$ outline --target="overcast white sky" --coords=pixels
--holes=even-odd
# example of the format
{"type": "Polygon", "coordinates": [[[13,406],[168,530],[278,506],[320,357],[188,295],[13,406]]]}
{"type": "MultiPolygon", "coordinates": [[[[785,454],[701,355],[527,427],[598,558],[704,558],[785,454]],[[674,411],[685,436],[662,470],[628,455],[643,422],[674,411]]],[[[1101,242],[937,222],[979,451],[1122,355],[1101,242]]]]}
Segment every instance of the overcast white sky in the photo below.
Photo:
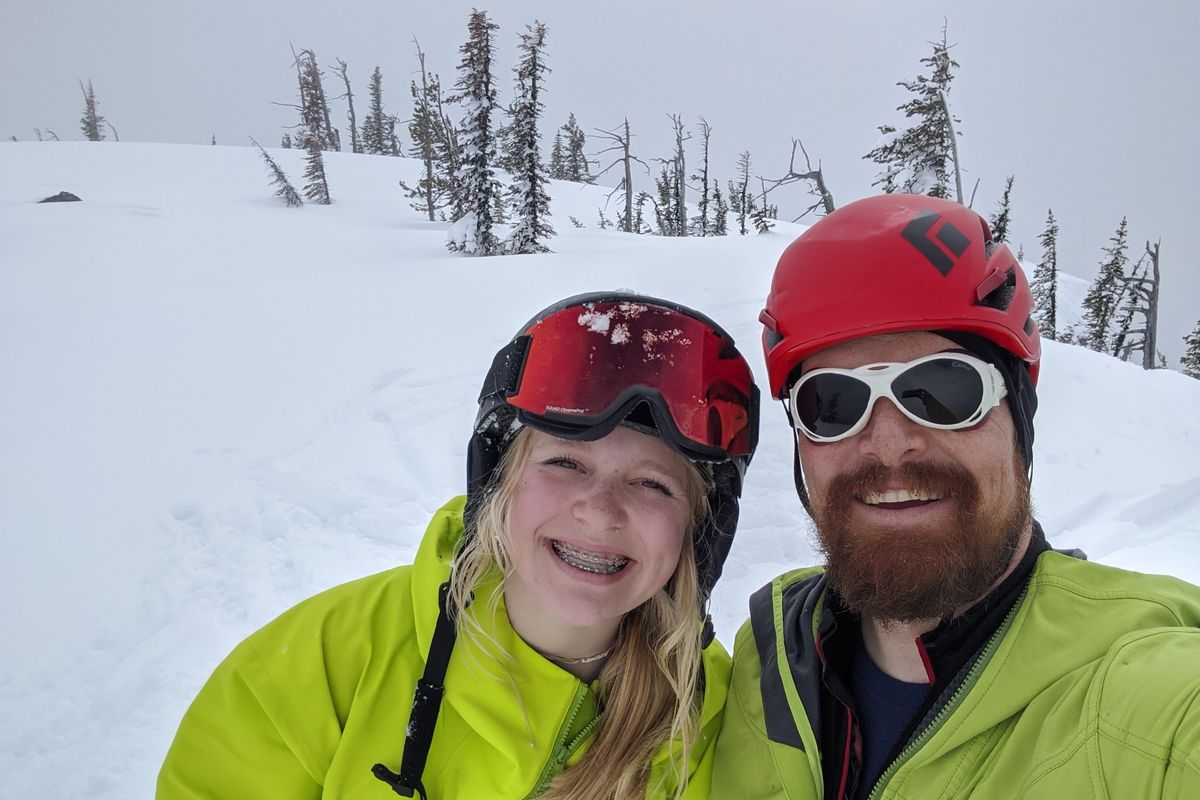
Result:
{"type": "MultiPolygon", "coordinates": [[[[792,136],[801,137],[813,158],[821,160],[838,204],[873,193],[874,165],[860,158],[873,146],[879,124],[897,121],[905,93],[895,82],[914,77],[946,18],[959,69],[950,100],[962,121],[960,147],[968,189],[980,180],[974,207],[987,215],[994,209],[1007,175],[1015,174],[1013,239],[1034,262],[1048,207],[1060,224],[1059,268],[1090,279],[1121,215],[1128,215],[1134,258],[1146,239],[1162,238],[1163,304],[1159,344],[1176,368],[1184,337],[1200,319],[1200,246],[1195,241],[1200,155],[1193,138],[1200,125],[1200,4],[1182,0],[1136,4],[1106,0],[1078,3],[1013,0],[1003,3],[897,2],[815,2],[748,0],[740,3],[610,0],[602,5],[500,0],[481,4],[499,25],[499,85],[508,99],[517,32],[535,18],[547,23],[550,64],[544,131],[552,131],[572,110],[587,131],[631,120],[637,153],[648,161],[670,150],[670,112],[692,122],[702,114],[713,127],[712,168],[723,180],[732,176],[737,153],[748,148],[761,175],[783,174],[792,136]]],[[[32,139],[35,127],[54,129],[63,138],[79,139],[80,79],[92,79],[104,113],[125,140],[243,145],[251,134],[264,144],[276,142],[295,114],[271,101],[290,102],[296,93],[288,43],[314,49],[323,65],[346,59],[362,118],[370,70],[381,65],[388,110],[406,116],[408,80],[416,73],[411,39],[417,36],[444,83],[452,83],[470,4],[268,2],[128,0],[0,0],[0,136],[32,139]]],[[[780,212],[799,212],[799,198],[791,198],[780,212]]],[[[345,106],[333,109],[344,127],[345,106]]]]}

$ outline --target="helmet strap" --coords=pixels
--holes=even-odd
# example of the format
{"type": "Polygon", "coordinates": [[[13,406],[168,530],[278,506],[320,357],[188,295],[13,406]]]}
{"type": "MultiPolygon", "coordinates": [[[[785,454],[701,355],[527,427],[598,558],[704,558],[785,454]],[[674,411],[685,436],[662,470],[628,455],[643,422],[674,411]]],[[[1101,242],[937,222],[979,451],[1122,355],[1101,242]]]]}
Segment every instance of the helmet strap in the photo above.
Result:
{"type": "Polygon", "coordinates": [[[790,412],[786,403],[782,403],[786,419],[793,436],[794,459],[793,470],[795,487],[800,500],[806,511],[812,516],[811,502],[804,479],[799,452],[799,438],[802,434],[793,426],[790,412]]]}

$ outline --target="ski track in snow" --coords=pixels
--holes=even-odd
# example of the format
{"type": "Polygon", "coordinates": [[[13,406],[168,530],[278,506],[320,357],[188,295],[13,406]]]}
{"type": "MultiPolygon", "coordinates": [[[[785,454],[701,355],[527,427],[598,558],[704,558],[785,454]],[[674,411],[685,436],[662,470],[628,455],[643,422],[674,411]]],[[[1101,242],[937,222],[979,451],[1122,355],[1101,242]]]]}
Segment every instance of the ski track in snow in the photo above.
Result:
{"type": "MultiPolygon", "coordinates": [[[[337,584],[410,561],[431,514],[464,486],[466,447],[480,384],[495,351],[538,309],[569,294],[627,287],[693,305],[730,330],[765,387],[757,321],[775,259],[802,227],[785,224],[763,236],[670,240],[571,227],[566,216],[592,221],[608,190],[556,184],[553,255],[474,260],[445,252],[445,224],[430,223],[408,210],[395,185],[418,171],[408,159],[332,155],[326,160],[335,205],[291,210],[272,200],[260,161],[246,148],[120,144],[0,144],[0,274],[6,285],[0,302],[0,514],[11,556],[0,564],[1,635],[12,650],[0,669],[0,797],[82,796],[102,800],[152,796],[154,776],[184,710],[212,669],[240,639],[301,599],[337,584]],[[48,208],[31,202],[66,187],[85,201],[48,208]]],[[[1171,372],[1150,372],[1075,348],[1047,342],[1039,394],[1033,501],[1053,545],[1083,548],[1093,560],[1200,581],[1200,383],[1171,372]]],[[[748,474],[739,532],[711,607],[719,637],[731,648],[750,594],[781,571],[818,562],[792,482],[792,439],[779,404],[764,397],[760,447],[748,474]]],[[[302,173],[300,152],[271,151],[293,178],[302,173]]],[[[1078,281],[1065,280],[1065,293],[1083,295],[1078,281]]]]}

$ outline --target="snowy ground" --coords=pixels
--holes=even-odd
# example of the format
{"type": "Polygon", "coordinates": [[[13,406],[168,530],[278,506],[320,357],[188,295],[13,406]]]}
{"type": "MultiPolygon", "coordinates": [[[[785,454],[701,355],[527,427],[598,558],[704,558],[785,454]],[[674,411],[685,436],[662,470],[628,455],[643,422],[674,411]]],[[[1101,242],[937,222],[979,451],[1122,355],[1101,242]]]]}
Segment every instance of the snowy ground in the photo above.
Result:
{"type": "MultiPolygon", "coordinates": [[[[444,249],[445,226],[423,220],[398,197],[397,178],[413,179],[417,166],[404,159],[339,155],[327,158],[334,206],[288,209],[270,196],[264,167],[250,148],[101,143],[5,143],[0,145],[0,533],[9,556],[0,561],[0,642],[0,797],[84,796],[97,800],[146,797],[181,713],[212,668],[238,640],[288,606],[323,588],[409,560],[430,513],[463,488],[465,447],[478,387],[493,354],[534,311],[570,293],[622,287],[683,301],[712,315],[740,341],[764,384],[756,321],[777,255],[802,228],[783,224],[771,235],[669,241],[596,230],[605,190],[559,183],[554,188],[555,255],[476,260],[453,256],[444,249]],[[63,188],[83,197],[82,204],[33,204],[63,188]]],[[[1043,360],[1034,501],[1054,545],[1083,547],[1094,560],[1200,581],[1200,382],[1167,371],[1149,372],[1093,353],[1049,343],[1043,360]]],[[[750,592],[784,569],[815,560],[791,481],[791,445],[782,412],[766,407],[761,448],[749,475],[741,529],[714,602],[718,633],[730,643],[750,592]]],[[[299,180],[300,153],[276,151],[283,168],[299,180]]]]}

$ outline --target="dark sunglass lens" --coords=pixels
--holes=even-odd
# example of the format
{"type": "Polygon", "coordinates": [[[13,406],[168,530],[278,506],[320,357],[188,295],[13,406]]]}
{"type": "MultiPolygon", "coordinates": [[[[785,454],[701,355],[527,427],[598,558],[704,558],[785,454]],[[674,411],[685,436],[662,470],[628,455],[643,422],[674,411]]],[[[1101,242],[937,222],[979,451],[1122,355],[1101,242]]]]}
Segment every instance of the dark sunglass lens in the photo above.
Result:
{"type": "Polygon", "coordinates": [[[794,413],[809,431],[823,437],[832,437],[844,433],[856,424],[866,411],[870,395],[870,387],[854,377],[830,373],[817,375],[800,386],[796,395],[794,413]]]}
{"type": "Polygon", "coordinates": [[[973,366],[959,359],[947,357],[924,362],[904,371],[892,381],[892,390],[903,406],[912,414],[937,425],[954,425],[968,420],[979,410],[983,395],[983,378],[973,366]]]}

